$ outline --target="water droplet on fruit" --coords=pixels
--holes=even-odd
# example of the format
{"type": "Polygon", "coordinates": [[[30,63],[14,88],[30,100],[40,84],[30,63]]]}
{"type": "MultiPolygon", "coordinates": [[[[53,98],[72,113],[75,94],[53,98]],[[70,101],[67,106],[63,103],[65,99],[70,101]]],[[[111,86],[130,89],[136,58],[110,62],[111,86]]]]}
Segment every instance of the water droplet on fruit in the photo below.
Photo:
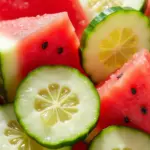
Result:
{"type": "Polygon", "coordinates": [[[125,123],[129,123],[130,121],[128,117],[126,117],[128,116],[124,117],[124,121],[125,123]]]}
{"type": "Polygon", "coordinates": [[[131,92],[134,96],[137,92],[135,88],[131,88],[131,92]]]}
{"type": "Polygon", "coordinates": [[[59,47],[57,51],[59,53],[57,54],[62,54],[63,52],[63,48],[61,47],[59,47]]]}
{"type": "Polygon", "coordinates": [[[148,112],[147,108],[143,106],[142,105],[141,110],[142,114],[146,115],[148,112]]]}
{"type": "Polygon", "coordinates": [[[42,45],[42,49],[45,50],[48,46],[48,42],[44,42],[42,45]]]}

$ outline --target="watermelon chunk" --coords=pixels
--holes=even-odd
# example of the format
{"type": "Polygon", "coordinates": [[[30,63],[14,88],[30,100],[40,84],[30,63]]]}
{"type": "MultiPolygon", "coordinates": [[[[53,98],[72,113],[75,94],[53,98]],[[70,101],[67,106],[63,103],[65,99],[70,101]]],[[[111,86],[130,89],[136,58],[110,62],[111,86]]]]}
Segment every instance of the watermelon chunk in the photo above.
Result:
{"type": "Polygon", "coordinates": [[[45,14],[45,13],[49,14],[51,13],[55,13],[67,11],[72,22],[76,30],[77,35],[80,37],[85,27],[87,26],[88,22],[88,21],[84,12],[78,0],[1,0],[0,3],[0,20],[5,20],[16,19],[20,17],[32,16],[41,15],[45,14]]]}
{"type": "Polygon", "coordinates": [[[66,12],[55,14],[52,15],[46,14],[42,16],[21,18],[14,20],[4,21],[0,22],[0,39],[1,59],[1,63],[2,73],[4,80],[4,85],[7,92],[8,100],[13,101],[16,91],[18,85],[30,71],[40,66],[45,65],[49,65],[58,64],[70,66],[81,70],[78,52],[79,42],[78,38],[75,33],[74,27],[72,25],[66,12]]]}
{"type": "Polygon", "coordinates": [[[101,130],[111,125],[122,125],[136,128],[144,131],[148,133],[150,133],[150,94],[149,96],[150,88],[150,53],[146,50],[142,50],[133,56],[132,60],[131,60],[127,63],[119,70],[115,73],[110,76],[110,77],[103,85],[97,86],[97,89],[100,95],[101,99],[101,109],[99,121],[96,128],[93,131],[88,138],[87,141],[89,141],[101,130]]]}

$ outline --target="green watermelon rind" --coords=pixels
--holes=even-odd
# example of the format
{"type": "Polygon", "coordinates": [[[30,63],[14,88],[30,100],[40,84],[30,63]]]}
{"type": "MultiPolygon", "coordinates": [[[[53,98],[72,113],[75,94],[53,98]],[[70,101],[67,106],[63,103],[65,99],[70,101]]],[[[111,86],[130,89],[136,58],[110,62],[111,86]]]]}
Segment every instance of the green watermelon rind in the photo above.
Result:
{"type": "Polygon", "coordinates": [[[4,79],[2,69],[3,71],[2,64],[2,56],[0,52],[0,96],[3,98],[4,102],[3,100],[4,103],[7,102],[7,91],[5,89],[4,83],[4,79]]]}
{"type": "Polygon", "coordinates": [[[96,126],[97,122],[99,118],[100,112],[100,96],[95,88],[94,84],[88,78],[82,74],[77,69],[66,66],[60,65],[52,65],[50,66],[43,66],[36,69],[29,73],[21,82],[18,88],[16,96],[14,100],[14,108],[17,118],[18,121],[27,134],[35,140],[36,142],[45,147],[55,149],[63,147],[67,147],[68,146],[73,145],[78,142],[85,139],[88,135],[96,126]],[[64,140],[61,142],[53,144],[49,143],[42,142],[41,138],[40,140],[39,138],[37,142],[37,138],[30,132],[30,133],[28,132],[26,127],[22,121],[21,117],[17,109],[17,105],[19,94],[21,90],[20,88],[23,83],[35,73],[41,71],[39,70],[46,67],[54,67],[52,68],[62,67],[71,69],[74,73],[79,75],[80,77],[81,78],[85,80],[85,82],[88,82],[88,84],[95,95],[98,101],[97,102],[97,112],[95,117],[91,123],[89,127],[85,128],[87,129],[81,133],[80,133],[73,139],[69,138],[66,140],[64,140]]]}
{"type": "MultiPolygon", "coordinates": [[[[90,23],[84,31],[81,38],[80,43],[80,49],[79,47],[80,55],[80,59],[81,65],[84,69],[87,74],[88,74],[89,78],[94,82],[96,82],[92,80],[92,79],[92,74],[90,75],[84,66],[85,63],[87,63],[84,57],[84,53],[86,53],[86,50],[88,46],[88,41],[93,32],[95,32],[97,26],[104,23],[106,21],[104,20],[109,20],[109,18],[111,18],[115,13],[119,13],[121,14],[123,12],[128,13],[132,12],[136,12],[139,16],[141,16],[142,19],[146,21],[147,27],[149,27],[150,29],[150,21],[148,17],[144,15],[141,11],[136,10],[130,7],[125,7],[115,6],[117,7],[112,7],[105,10],[95,17],[90,23]]],[[[150,47],[149,45],[149,49],[150,51],[150,47]]],[[[150,43],[150,38],[149,41],[150,43]]]]}
{"type": "Polygon", "coordinates": [[[96,141],[97,143],[97,140],[103,139],[104,135],[106,135],[108,133],[118,130],[122,129],[127,130],[133,132],[135,132],[135,137],[137,132],[140,133],[141,133],[145,136],[149,137],[149,141],[150,139],[150,135],[144,132],[134,128],[123,126],[121,126],[117,125],[119,126],[113,125],[111,126],[110,126],[101,131],[95,138],[94,136],[94,138],[89,145],[89,150],[96,150],[94,149],[93,149],[93,145],[94,145],[96,141]]]}

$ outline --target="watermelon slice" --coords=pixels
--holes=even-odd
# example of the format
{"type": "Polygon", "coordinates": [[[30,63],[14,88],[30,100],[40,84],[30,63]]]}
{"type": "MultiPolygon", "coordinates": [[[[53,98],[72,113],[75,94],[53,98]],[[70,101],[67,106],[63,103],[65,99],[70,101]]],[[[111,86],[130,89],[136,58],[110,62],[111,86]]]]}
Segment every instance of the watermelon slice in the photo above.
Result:
{"type": "Polygon", "coordinates": [[[115,73],[111,75],[109,79],[102,85],[97,87],[97,89],[101,97],[101,107],[100,118],[96,128],[93,131],[87,139],[87,143],[88,142],[102,129],[107,127],[111,125],[122,125],[132,127],[143,130],[144,131],[148,133],[150,133],[150,97],[149,93],[150,89],[150,54],[147,50],[143,50],[134,55],[134,57],[119,70],[115,73]]]}
{"type": "Polygon", "coordinates": [[[82,70],[80,66],[78,51],[79,43],[78,37],[76,35],[73,27],[66,12],[61,13],[50,15],[46,14],[42,16],[20,18],[16,20],[4,21],[0,21],[0,39],[1,59],[1,63],[2,73],[4,80],[4,85],[7,92],[8,101],[12,102],[15,95],[16,89],[21,80],[32,70],[40,66],[45,65],[49,65],[58,64],[70,66],[82,70]]]}
{"type": "Polygon", "coordinates": [[[80,37],[85,27],[87,26],[88,22],[88,21],[82,8],[78,0],[37,0],[0,0],[0,20],[17,19],[18,17],[22,17],[31,16],[42,15],[46,13],[50,14],[51,13],[55,13],[67,11],[71,20],[73,24],[76,29],[76,32],[78,35],[80,37]]]}

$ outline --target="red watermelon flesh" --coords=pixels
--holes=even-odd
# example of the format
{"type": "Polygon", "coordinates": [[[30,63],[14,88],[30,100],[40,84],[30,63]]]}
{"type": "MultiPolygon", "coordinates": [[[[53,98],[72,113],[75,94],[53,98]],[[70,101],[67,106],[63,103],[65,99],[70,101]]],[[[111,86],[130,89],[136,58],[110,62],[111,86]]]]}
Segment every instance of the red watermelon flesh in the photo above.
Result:
{"type": "Polygon", "coordinates": [[[79,142],[74,145],[73,144],[72,150],[88,150],[88,145],[85,143],[81,141],[79,142]]]}
{"type": "Polygon", "coordinates": [[[101,86],[98,86],[97,89],[100,95],[101,99],[101,108],[99,121],[96,128],[93,131],[87,141],[89,141],[102,129],[107,127],[111,125],[121,125],[128,126],[140,129],[148,133],[150,133],[150,93],[149,95],[150,89],[150,54],[147,50],[142,50],[133,56],[132,60],[131,60],[127,63],[119,70],[115,73],[111,75],[109,79],[101,86]]]}
{"type": "Polygon", "coordinates": [[[21,17],[31,16],[42,15],[46,13],[50,14],[51,13],[55,13],[67,11],[72,22],[76,30],[76,32],[78,35],[80,37],[85,27],[87,26],[88,22],[88,21],[83,10],[82,9],[78,0],[0,0],[0,20],[4,20],[15,19],[21,17]]]}
{"type": "Polygon", "coordinates": [[[2,68],[4,79],[5,86],[8,96],[8,101],[13,101],[16,89],[21,80],[32,70],[40,66],[45,65],[49,65],[58,64],[70,66],[78,69],[82,70],[79,59],[78,51],[79,45],[79,41],[75,33],[74,28],[71,23],[67,14],[68,13],[61,13],[50,15],[46,15],[34,17],[30,17],[20,18],[16,20],[4,21],[0,22],[0,48],[2,51],[1,58],[2,56],[2,68]]]}

